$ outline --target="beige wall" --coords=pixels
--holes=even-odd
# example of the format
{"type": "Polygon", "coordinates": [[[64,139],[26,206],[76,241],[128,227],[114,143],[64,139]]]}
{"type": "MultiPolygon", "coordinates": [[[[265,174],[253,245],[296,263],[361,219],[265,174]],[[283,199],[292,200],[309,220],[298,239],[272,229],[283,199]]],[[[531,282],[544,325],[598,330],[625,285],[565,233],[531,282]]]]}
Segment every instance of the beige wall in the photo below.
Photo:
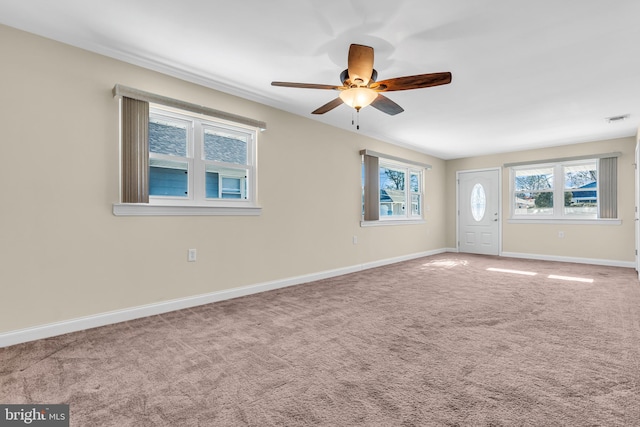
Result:
{"type": "Polygon", "coordinates": [[[444,248],[444,161],[321,124],[320,123],[49,40],[0,26],[0,80],[2,84],[0,159],[0,183],[3,199],[0,217],[0,284],[0,333],[125,308],[330,270],[444,248]],[[110,92],[116,83],[268,122],[268,130],[259,136],[259,200],[264,213],[257,217],[115,217],[111,205],[118,200],[118,102],[110,92]],[[359,150],[366,148],[431,164],[434,168],[426,174],[426,191],[430,207],[425,225],[360,228],[361,171],[359,150]],[[198,262],[186,263],[187,248],[198,249],[198,262]],[[352,236],[358,236],[358,245],[352,244],[352,236]]]}
{"type": "Polygon", "coordinates": [[[596,225],[542,224],[514,224],[507,222],[510,214],[509,199],[509,169],[502,168],[502,193],[503,197],[502,216],[502,251],[506,253],[545,255],[553,257],[584,258],[588,259],[630,262],[635,261],[634,224],[634,161],[635,137],[594,142],[557,147],[454,160],[447,162],[446,184],[447,188],[447,205],[448,219],[446,237],[447,247],[456,247],[456,222],[455,218],[456,200],[456,171],[501,167],[504,163],[540,160],[615,152],[624,153],[618,160],[618,212],[622,225],[596,225]],[[564,238],[559,239],[558,231],[564,231],[564,238]]]}

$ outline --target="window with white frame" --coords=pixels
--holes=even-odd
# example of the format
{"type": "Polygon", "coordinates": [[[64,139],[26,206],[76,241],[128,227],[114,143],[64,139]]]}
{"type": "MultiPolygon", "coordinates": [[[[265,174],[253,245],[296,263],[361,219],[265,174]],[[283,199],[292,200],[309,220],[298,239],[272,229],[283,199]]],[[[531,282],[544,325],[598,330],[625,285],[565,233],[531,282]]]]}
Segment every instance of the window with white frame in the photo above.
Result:
{"type": "Polygon", "coordinates": [[[265,122],[116,84],[112,94],[120,99],[121,159],[120,179],[121,183],[120,201],[113,204],[113,214],[118,215],[260,215],[261,209],[257,204],[257,132],[267,130],[265,122]]]}
{"type": "Polygon", "coordinates": [[[252,202],[254,175],[255,130],[213,120],[181,114],[152,107],[149,114],[149,203],[173,205],[177,204],[232,205],[236,203],[252,202]]]}
{"type": "Polygon", "coordinates": [[[601,158],[568,160],[535,164],[511,166],[511,205],[512,219],[588,219],[617,218],[617,193],[616,188],[617,174],[616,157],[605,157],[601,158]]]}
{"type": "Polygon", "coordinates": [[[382,157],[376,153],[363,150],[363,165],[362,169],[363,187],[363,222],[384,221],[419,221],[423,219],[423,170],[430,165],[422,165],[416,162],[406,163],[400,159],[382,157]]]}

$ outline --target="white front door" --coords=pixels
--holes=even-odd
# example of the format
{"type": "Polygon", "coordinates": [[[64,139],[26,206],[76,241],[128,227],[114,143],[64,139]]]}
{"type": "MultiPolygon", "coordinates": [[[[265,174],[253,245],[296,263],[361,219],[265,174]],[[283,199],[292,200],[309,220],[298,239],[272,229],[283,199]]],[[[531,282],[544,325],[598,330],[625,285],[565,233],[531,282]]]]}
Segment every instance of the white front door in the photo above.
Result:
{"type": "Polygon", "coordinates": [[[492,255],[499,255],[500,249],[500,171],[496,169],[478,171],[458,172],[458,251],[463,252],[492,255]]]}

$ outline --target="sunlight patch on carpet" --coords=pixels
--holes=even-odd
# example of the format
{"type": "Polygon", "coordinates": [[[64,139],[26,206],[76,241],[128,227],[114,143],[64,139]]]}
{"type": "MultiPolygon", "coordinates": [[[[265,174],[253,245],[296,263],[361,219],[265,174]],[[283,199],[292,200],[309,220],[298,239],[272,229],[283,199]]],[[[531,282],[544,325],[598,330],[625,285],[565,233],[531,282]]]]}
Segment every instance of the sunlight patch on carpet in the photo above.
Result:
{"type": "Polygon", "coordinates": [[[491,267],[486,269],[488,271],[506,273],[517,274],[521,275],[534,276],[538,274],[534,272],[508,269],[494,268],[491,267]]]}
{"type": "Polygon", "coordinates": [[[592,279],[588,278],[584,278],[565,276],[553,275],[549,275],[548,277],[549,279],[553,279],[569,281],[573,281],[587,283],[592,283],[595,281],[592,279]]]}
{"type": "Polygon", "coordinates": [[[443,259],[441,260],[435,260],[422,265],[425,267],[431,267],[452,268],[458,266],[468,266],[468,260],[450,259],[443,259]]]}

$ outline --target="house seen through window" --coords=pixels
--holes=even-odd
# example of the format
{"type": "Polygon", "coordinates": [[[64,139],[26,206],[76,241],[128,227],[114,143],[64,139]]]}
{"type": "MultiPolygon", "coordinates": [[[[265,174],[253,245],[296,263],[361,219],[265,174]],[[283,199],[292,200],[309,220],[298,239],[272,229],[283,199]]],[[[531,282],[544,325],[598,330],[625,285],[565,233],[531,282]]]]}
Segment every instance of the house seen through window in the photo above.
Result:
{"type": "Polygon", "coordinates": [[[224,201],[245,201],[251,198],[251,176],[254,172],[253,162],[253,153],[255,149],[255,132],[249,129],[161,110],[153,107],[149,114],[149,189],[150,203],[179,203],[183,201],[208,204],[224,201]]]}
{"type": "Polygon", "coordinates": [[[380,217],[392,217],[396,218],[415,217],[421,217],[421,172],[416,170],[389,165],[382,164],[379,168],[380,206],[380,217]]]}
{"type": "Polygon", "coordinates": [[[362,200],[363,206],[362,213],[363,223],[382,222],[387,221],[391,224],[395,221],[423,221],[423,170],[431,167],[425,164],[397,158],[385,158],[374,152],[362,150],[362,200]]]}

